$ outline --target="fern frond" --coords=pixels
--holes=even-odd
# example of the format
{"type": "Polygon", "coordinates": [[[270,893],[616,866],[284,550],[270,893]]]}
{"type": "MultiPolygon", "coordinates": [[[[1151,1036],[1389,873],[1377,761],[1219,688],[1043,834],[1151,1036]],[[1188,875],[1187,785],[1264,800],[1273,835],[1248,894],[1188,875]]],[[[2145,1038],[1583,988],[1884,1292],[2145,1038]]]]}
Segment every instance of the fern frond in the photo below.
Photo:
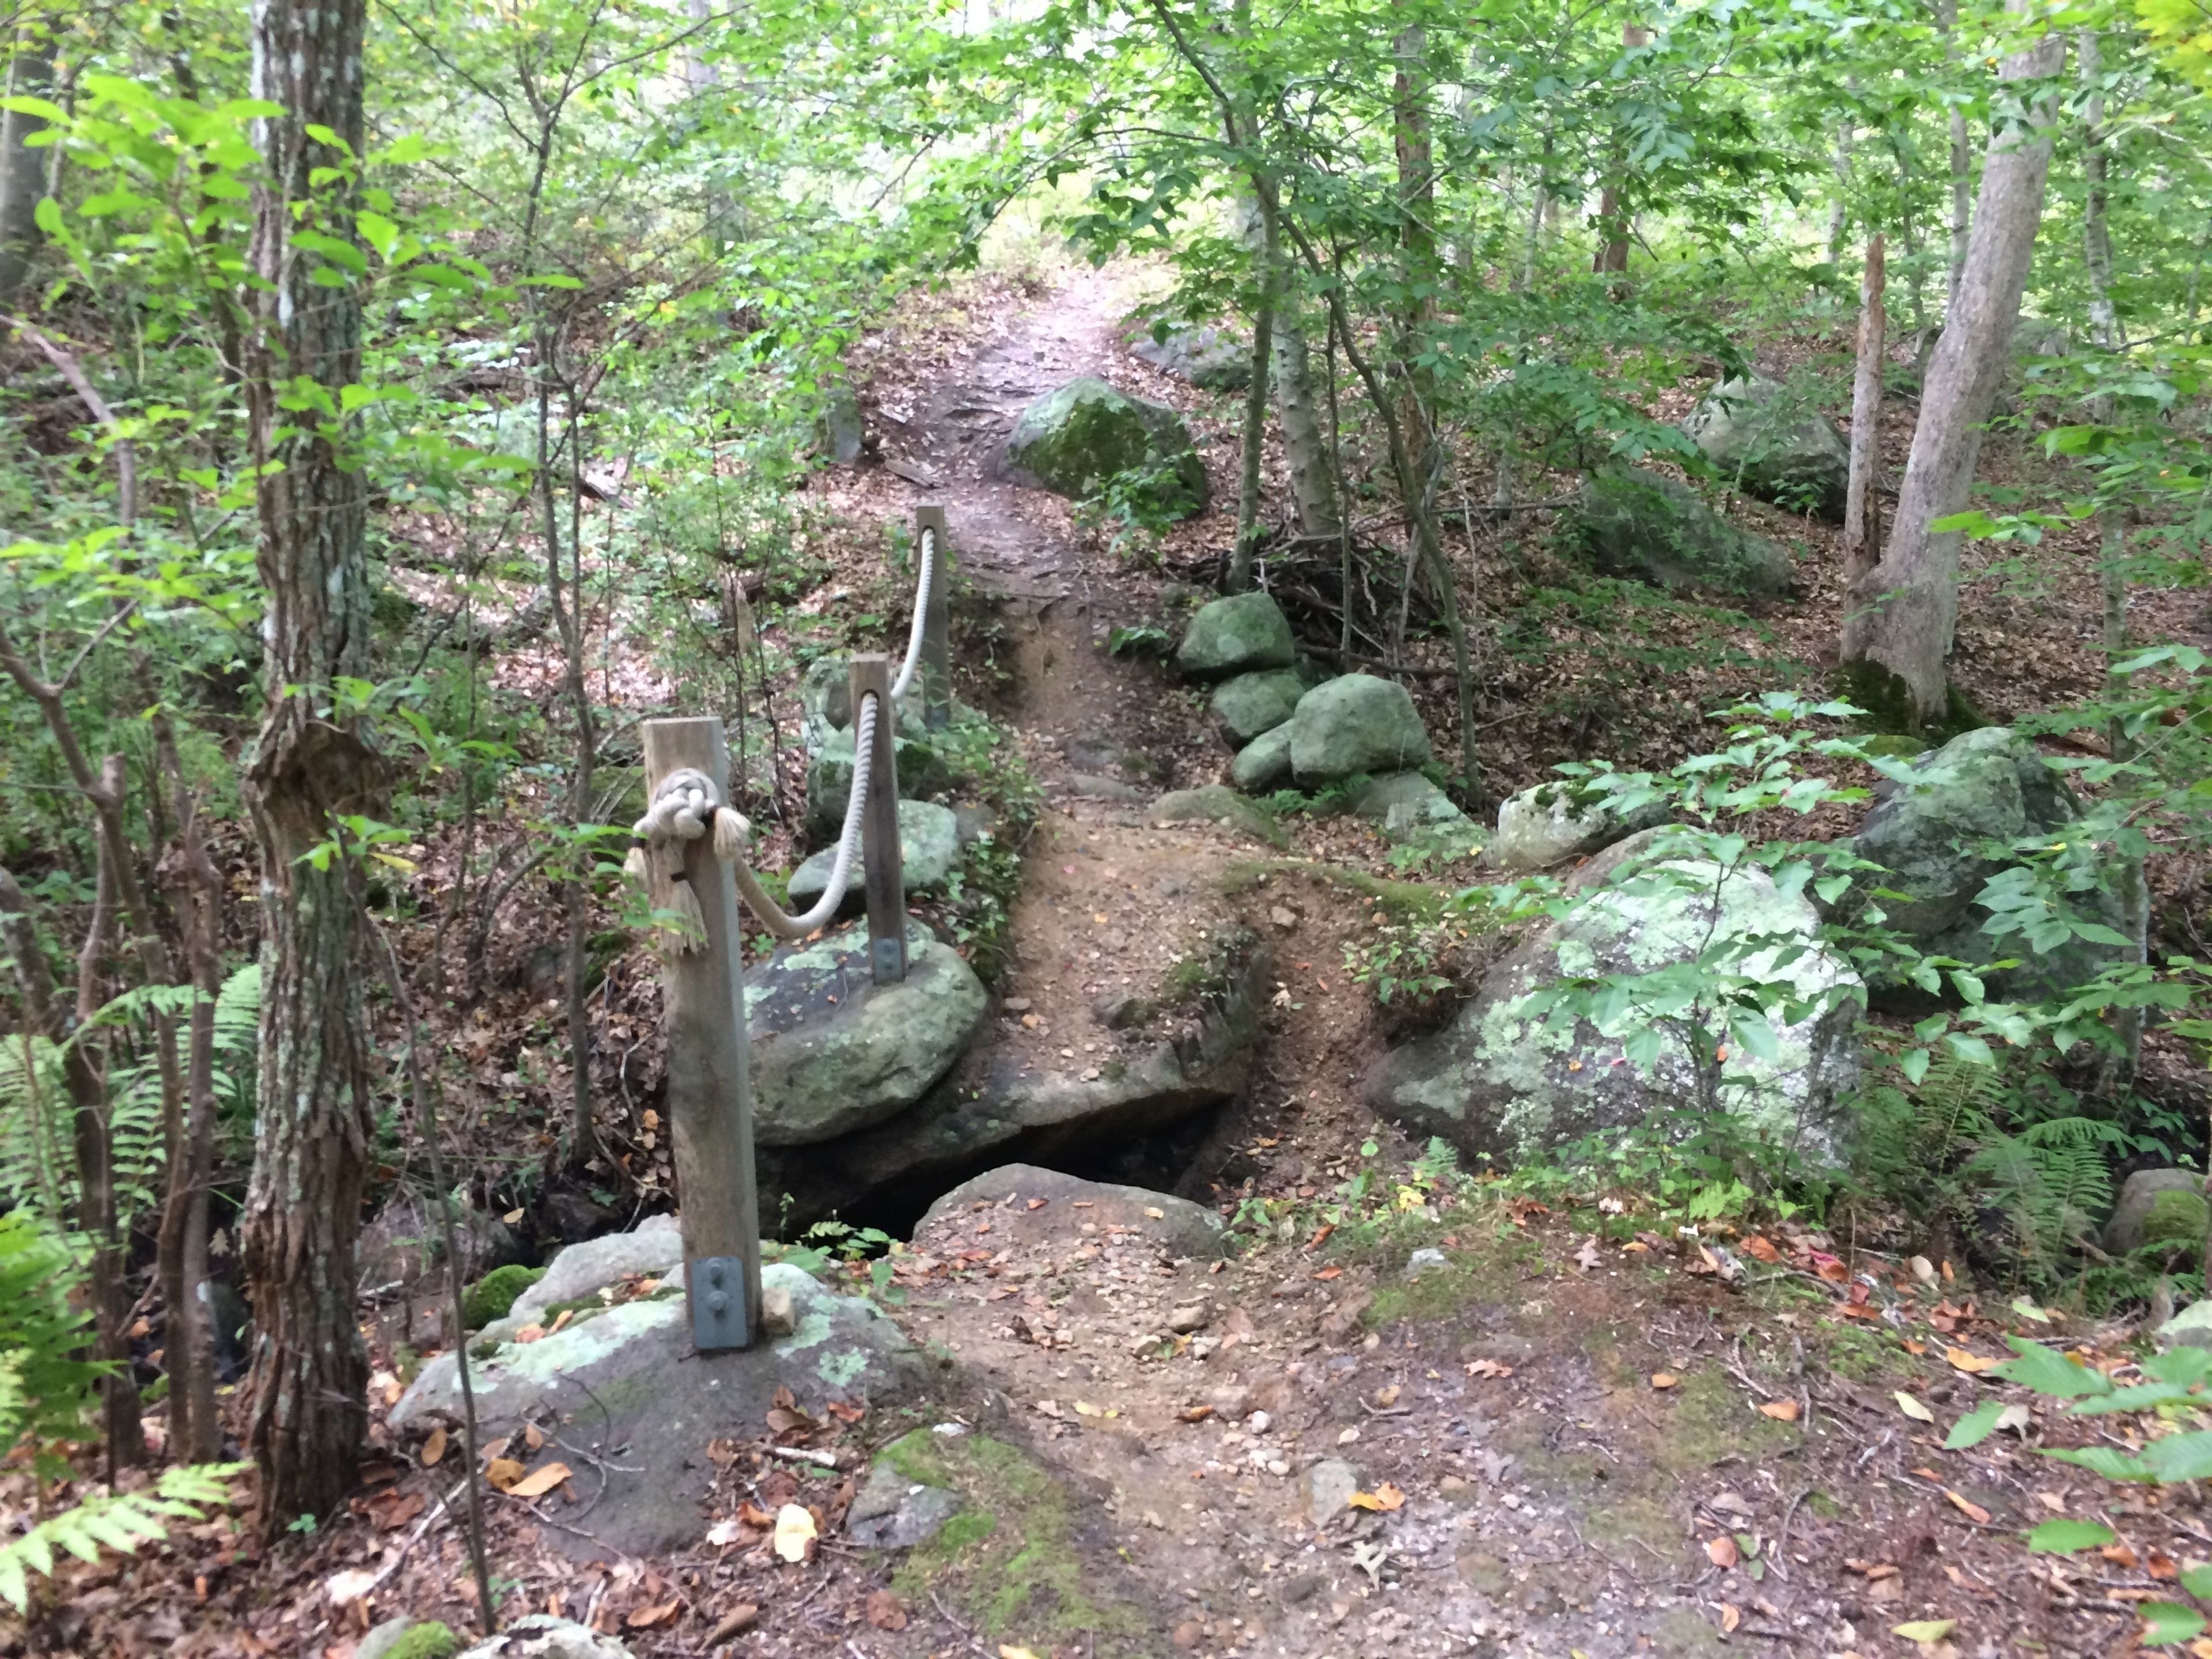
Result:
{"type": "Polygon", "coordinates": [[[23,1536],[0,1547],[0,1596],[21,1614],[28,1609],[30,1573],[52,1577],[56,1549],[96,1565],[104,1548],[134,1555],[141,1543],[165,1539],[172,1521],[199,1522],[207,1511],[231,1501],[227,1482],[249,1466],[234,1463],[192,1466],[165,1471],[149,1491],[98,1494],[33,1526],[23,1536]]]}

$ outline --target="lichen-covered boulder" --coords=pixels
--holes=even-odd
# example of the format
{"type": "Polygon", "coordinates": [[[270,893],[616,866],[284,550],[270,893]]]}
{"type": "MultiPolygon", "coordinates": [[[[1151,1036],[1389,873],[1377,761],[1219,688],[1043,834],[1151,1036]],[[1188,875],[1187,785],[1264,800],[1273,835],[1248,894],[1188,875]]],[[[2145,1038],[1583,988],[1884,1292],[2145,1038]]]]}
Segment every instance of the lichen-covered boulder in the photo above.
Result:
{"type": "MultiPolygon", "coordinates": [[[[547,1543],[587,1557],[609,1548],[635,1555],[667,1553],[695,1544],[708,1523],[702,1501],[708,1498],[716,1468],[702,1449],[737,1425],[757,1425],[787,1388],[800,1408],[819,1414],[830,1400],[886,1405],[916,1395],[927,1376],[927,1360],[872,1302],[835,1294],[794,1265],[772,1262],[763,1268],[763,1297],[789,1301],[793,1328],[745,1350],[698,1354],[678,1273],[651,1297],[576,1312],[564,1327],[526,1342],[496,1339],[491,1332],[469,1344],[478,1429],[487,1437],[515,1432],[526,1417],[558,1421],[563,1438],[592,1455],[606,1484],[592,1503],[589,1537],[547,1528],[547,1543]]],[[[433,1358],[390,1413],[389,1430],[408,1439],[462,1422],[462,1404],[454,1354],[433,1358]]],[[[514,1654],[564,1651],[520,1646],[514,1654]]]]}
{"type": "Polygon", "coordinates": [[[1439,1135],[1467,1152],[1511,1164],[1537,1158],[1593,1132],[1632,1127],[1656,1110],[1697,1106],[1705,1097],[1685,1043],[1669,1035],[1648,1072],[1626,1058],[1628,1039],[1655,1026],[1665,988],[1631,993],[1605,1018],[1551,1020],[1530,1007],[1530,994],[1567,978],[1656,975],[1740,940],[1744,957],[1733,971],[1788,984],[1797,1009],[1778,1008],[1765,1022],[1773,1053],[1729,1036],[1715,1091],[1717,1106],[1768,1139],[1821,1164],[1836,1159],[1842,1106],[1857,1081],[1858,981],[1846,965],[1820,945],[1818,914],[1806,899],[1778,890],[1762,869],[1733,871],[1692,858],[1652,860],[1657,830],[1594,861],[1571,912],[1541,928],[1492,969],[1449,1026],[1389,1054],[1369,1074],[1364,1089],[1371,1106],[1421,1134],[1439,1135]]]}
{"type": "Polygon", "coordinates": [[[1092,495],[1121,475],[1143,473],[1148,481],[1137,493],[1158,511],[1183,518],[1203,512],[1209,496],[1206,474],[1180,414],[1165,405],[1128,396],[1095,377],[1079,377],[1034,401],[1021,415],[1008,441],[1008,459],[1016,473],[1058,495],[1078,499],[1092,495]]]}
{"type": "Polygon", "coordinates": [[[1424,774],[1408,771],[1373,776],[1354,796],[1352,805],[1355,815],[1378,823],[1392,846],[1415,848],[1439,858],[1459,859],[1473,856],[1480,852],[1484,838],[1480,829],[1424,774]]]}
{"type": "Polygon", "coordinates": [[[1291,726],[1286,722],[1259,735],[1240,750],[1231,766],[1231,778],[1236,787],[1251,793],[1266,793],[1290,785],[1293,778],[1291,751],[1291,726]]]}
{"type": "Polygon", "coordinates": [[[1214,720],[1231,743],[1240,746],[1288,721],[1308,688],[1305,680],[1293,670],[1281,669],[1240,674],[1218,685],[1208,705],[1214,720]]]}
{"type": "Polygon", "coordinates": [[[526,1324],[548,1322],[553,1309],[593,1297],[601,1289],[631,1278],[656,1278],[680,1272],[684,1257],[679,1222],[672,1213],[646,1217],[630,1231],[608,1234],[567,1246],[553,1256],[540,1276],[515,1299],[506,1316],[483,1330],[483,1340],[505,1340],[526,1324]]]}
{"type": "Polygon", "coordinates": [[[1249,384],[1252,348],[1211,325],[1144,327],[1130,337],[1129,349],[1133,356],[1163,373],[1207,391],[1240,391],[1249,384]]]}
{"type": "Polygon", "coordinates": [[[874,984],[865,927],[850,927],[811,944],[783,946],[744,976],[757,1140],[761,1146],[793,1146],[823,1141],[879,1123],[914,1104],[948,1071],[975,1033],[987,1010],[987,993],[969,965],[920,922],[909,923],[908,972],[903,982],[874,984]]]}
{"type": "Polygon", "coordinates": [[[1712,511],[1690,488],[1678,481],[1639,468],[1600,473],[1589,478],[1560,520],[1562,538],[1603,574],[1640,580],[1674,591],[1758,599],[1782,598],[1794,585],[1794,568],[1788,550],[1767,538],[1744,532],[1712,511]]]}
{"type": "Polygon", "coordinates": [[[1504,872],[1521,873],[1547,868],[1570,858],[1594,853],[1666,817],[1663,804],[1624,817],[1613,810],[1602,793],[1571,781],[1555,780],[1520,791],[1500,804],[1496,834],[1486,849],[1486,860],[1504,872]]]}
{"type": "Polygon", "coordinates": [[[1176,666],[1185,676],[1203,680],[1216,680],[1256,672],[1291,668],[1297,654],[1289,624],[1274,599],[1265,592],[1255,591],[1214,600],[1201,606],[1193,616],[1176,653],[1176,666]]]}
{"type": "Polygon", "coordinates": [[[963,1182],[935,1200],[915,1230],[915,1243],[950,1243],[961,1232],[972,1238],[972,1225],[966,1218],[975,1206],[985,1203],[1004,1209],[1004,1220],[994,1220],[994,1237],[1004,1233],[1006,1244],[1032,1245],[1109,1228],[1152,1237],[1172,1254],[1207,1261],[1224,1255],[1229,1241],[1223,1217],[1202,1204],[1136,1186],[1098,1182],[1030,1164],[1006,1164],[963,1182]]]}
{"type": "MultiPolygon", "coordinates": [[[[958,819],[952,809],[933,802],[902,799],[898,804],[899,839],[905,891],[911,893],[942,892],[959,861],[962,842],[958,819]]],[[[811,855],[794,872],[787,887],[793,906],[809,908],[826,890],[836,859],[834,843],[811,855]]],[[[865,905],[862,858],[866,839],[864,832],[850,869],[842,912],[851,912],[865,905]]]]}
{"type": "Polygon", "coordinates": [[[1831,419],[1793,396],[1790,389],[1763,376],[1734,378],[1716,386],[1683,425],[1701,451],[1728,481],[1750,495],[1837,524],[1843,520],[1848,481],[1849,448],[1831,419]]]}
{"type": "MultiPolygon", "coordinates": [[[[818,836],[835,836],[841,829],[848,802],[854,773],[854,732],[848,729],[830,732],[810,765],[808,778],[808,826],[818,836]]],[[[894,762],[902,798],[927,795],[943,788],[950,779],[947,769],[933,746],[917,732],[894,738],[894,762]]]]}
{"type": "Polygon", "coordinates": [[[1418,769],[1432,757],[1428,733],[1405,688],[1398,683],[1355,673],[1328,681],[1300,699],[1292,719],[1291,757],[1294,775],[1302,787],[1327,784],[1362,774],[1378,774],[1418,769]]]}
{"type": "MultiPolygon", "coordinates": [[[[1856,854],[1882,867],[1857,876],[1842,913],[1848,918],[1878,906],[1887,926],[1906,935],[1924,951],[1979,963],[1996,958],[2020,958],[2020,967],[1996,975],[1992,993],[2014,1001],[2045,996],[2083,984],[2120,955],[2121,947],[2075,937],[2053,948],[2033,948],[2018,936],[2000,940],[1983,930],[1991,913],[1978,899],[1989,884],[2014,865],[2002,854],[2008,844],[2025,839],[2045,840],[2080,817],[2078,802],[2032,742],[2005,727],[1984,727],[1955,738],[1877,785],[1875,803],[1850,845],[1856,854]]],[[[2107,884],[2073,898],[2087,920],[2116,929],[2122,918],[2115,885],[2133,875],[2116,866],[2107,884]]]]}
{"type": "Polygon", "coordinates": [[[2169,1168],[2138,1170],[2129,1176],[2102,1233],[2105,1250],[2118,1256],[2144,1247],[2161,1245],[2201,1252],[2212,1225],[2212,1210],[2203,1196],[2204,1176],[2198,1171],[2169,1168]]]}

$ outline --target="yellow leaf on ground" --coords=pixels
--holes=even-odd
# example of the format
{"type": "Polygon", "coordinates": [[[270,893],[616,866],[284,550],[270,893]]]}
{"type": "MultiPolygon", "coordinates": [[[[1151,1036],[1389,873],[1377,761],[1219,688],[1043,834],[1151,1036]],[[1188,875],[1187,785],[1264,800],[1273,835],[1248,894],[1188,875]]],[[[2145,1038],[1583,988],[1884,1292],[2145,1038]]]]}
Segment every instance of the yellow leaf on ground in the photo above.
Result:
{"type": "Polygon", "coordinates": [[[1677,1376],[1669,1372],[1662,1371],[1653,1373],[1649,1380],[1653,1389],[1663,1390],[1675,1388],[1680,1380],[1677,1376]]]}
{"type": "Polygon", "coordinates": [[[774,1549],[778,1557],[787,1562],[796,1564],[805,1561],[818,1535],[815,1523],[810,1511],[797,1504],[786,1504],[778,1510],[774,1534],[774,1549]]]}
{"type": "Polygon", "coordinates": [[[1733,1537],[1725,1534],[1707,1541],[1705,1547],[1710,1561],[1716,1566],[1726,1569],[1737,1565],[1741,1559],[1740,1550],[1733,1537]]]}
{"type": "Polygon", "coordinates": [[[1899,1409],[1905,1415],[1917,1421],[1931,1424],[1936,1420],[1932,1411],[1911,1394],[1898,1390],[1893,1396],[1899,1409]]]}
{"type": "Polygon", "coordinates": [[[418,1455],[419,1463],[425,1468],[434,1467],[441,1460],[447,1448],[447,1433],[442,1426],[435,1427],[423,1444],[418,1455]]]}
{"type": "Polygon", "coordinates": [[[508,1490],[511,1495],[526,1499],[534,1499],[544,1495],[571,1477],[573,1471],[565,1462],[556,1461],[542,1467],[514,1484],[508,1490]]]}
{"type": "Polygon", "coordinates": [[[1796,1401],[1784,1400],[1762,1403],[1758,1408],[1761,1413],[1777,1420],[1787,1423],[1793,1423],[1798,1420],[1801,1408],[1796,1401]]]}
{"type": "Polygon", "coordinates": [[[1990,1514],[1987,1510],[1969,1499],[1954,1489],[1945,1488],[1945,1496],[1959,1510],[1977,1523],[1986,1524],[1990,1521],[1990,1514]]]}
{"type": "Polygon", "coordinates": [[[511,1490],[526,1474],[525,1466],[517,1460],[495,1456],[486,1468],[486,1480],[495,1488],[502,1492],[511,1490]]]}
{"type": "Polygon", "coordinates": [[[1954,1346],[1946,1348],[1946,1358],[1954,1367],[1969,1374],[1978,1374],[1989,1370],[2002,1362],[1996,1358],[1980,1356],[1961,1347],[1954,1346]]]}

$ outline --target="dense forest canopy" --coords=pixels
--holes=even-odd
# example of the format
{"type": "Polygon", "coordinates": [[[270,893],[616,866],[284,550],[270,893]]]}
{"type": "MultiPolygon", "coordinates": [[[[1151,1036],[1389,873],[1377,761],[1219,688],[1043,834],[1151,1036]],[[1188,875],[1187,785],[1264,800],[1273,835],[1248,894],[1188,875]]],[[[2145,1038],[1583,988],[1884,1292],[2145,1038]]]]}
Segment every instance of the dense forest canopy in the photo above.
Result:
{"type": "MultiPolygon", "coordinates": [[[[666,1139],[652,901],[621,873],[644,799],[642,720],[717,714],[763,871],[825,844],[820,710],[848,653],[903,637],[919,545],[875,485],[960,477],[945,392],[994,326],[1113,292],[1115,348],[1202,344],[1235,372],[1195,403],[1200,487],[1172,452],[1089,477],[1052,530],[1126,584],[1115,655],[1165,654],[1193,598],[1265,590],[1291,618],[1302,672],[1403,683],[1451,822],[1481,820],[1559,771],[1619,829],[1690,823],[1713,866],[1817,897],[1863,1044],[1839,1158],[1769,1164],[1731,1142],[1695,1203],[1835,1217],[2104,1316],[2203,1290],[2203,1260],[2096,1243],[2130,1175],[2203,1166],[2212,476],[2212,15],[2199,0],[1713,0],[738,3],[700,0],[128,0],[84,7],[19,0],[0,21],[0,1278],[14,1273],[0,1420],[45,1481],[166,1462],[108,1542],[228,1502],[221,1464],[249,1462],[263,1535],[343,1513],[374,1413],[374,1218],[415,1206],[440,1258],[493,1225],[536,1255],[679,1200],[666,1139]],[[1861,804],[1951,739],[2007,727],[2065,777],[2051,818],[1950,824],[1988,925],[1969,941],[1909,927],[1861,804]]],[[[927,917],[997,994],[1023,970],[1014,909],[1041,799],[1026,771],[1003,597],[963,569],[953,622],[961,721],[913,753],[997,816],[927,917]]],[[[1730,1054],[1803,1017],[1807,985],[1747,945],[1653,972],[1571,975],[1531,1006],[1557,1021],[1644,1019],[1624,1057],[1648,1071],[1681,1042],[1684,1106],[1724,1118],[1730,1054]]],[[[1375,1042],[1395,1044],[1408,1000],[1439,1022],[1476,977],[1464,940],[1585,914],[1575,887],[1485,873],[1438,843],[1345,854],[1442,907],[1346,958],[1375,1042]]],[[[761,1178],[767,1229],[869,1243],[779,1164],[761,1178]]],[[[1326,825],[1352,796],[1314,787],[1284,751],[1272,808],[1326,825]]],[[[1162,757],[1151,784],[1218,785],[1230,761],[1162,757]]],[[[44,1604],[17,1540],[0,1543],[0,1595],[44,1604]]]]}

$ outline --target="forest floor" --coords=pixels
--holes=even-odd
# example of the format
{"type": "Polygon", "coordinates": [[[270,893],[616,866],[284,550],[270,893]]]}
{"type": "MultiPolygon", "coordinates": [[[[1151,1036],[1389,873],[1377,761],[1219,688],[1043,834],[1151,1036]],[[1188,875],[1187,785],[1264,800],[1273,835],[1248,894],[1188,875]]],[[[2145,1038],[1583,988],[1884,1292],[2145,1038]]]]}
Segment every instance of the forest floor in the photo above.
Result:
{"type": "MultiPolygon", "coordinates": [[[[2106,1654],[2132,1646],[2136,1606],[2212,1541],[2195,1496],[2124,1495],[2003,1431],[1967,1452],[1942,1449],[1943,1428],[1984,1398],[2027,1399],[1981,1376],[2009,1333],[2053,1334],[2042,1312],[1802,1227],[1689,1237],[1581,1229],[1538,1204],[1485,1200],[1444,1212],[1413,1188],[1394,1218],[1334,1237],[1315,1218],[1342,1183],[1417,1152],[1364,1109],[1355,1089],[1386,1033],[1344,952],[1376,927],[1376,879],[1393,874],[1379,836],[1347,819],[1289,817],[1285,847],[1208,824],[1152,825],[1140,806],[1164,789],[1217,781],[1228,761],[1194,695],[1156,665],[1109,656],[1110,629],[1170,622],[1181,581],[1228,542],[1237,398],[1195,393],[1129,358],[1118,333],[1134,297],[1124,273],[1079,271],[1032,295],[1001,286],[904,340],[877,340],[863,392],[877,462],[818,484],[835,517],[873,525],[943,501],[963,579],[964,626],[1002,655],[963,665],[969,695],[1012,727],[1047,793],[1011,921],[1014,951],[987,1040],[1043,1071],[1088,1067],[1117,1040],[1092,1014],[1102,994],[1156,985],[1192,940],[1243,928],[1268,941],[1275,990],[1249,1088],[1188,1147],[1181,1190],[1226,1210],[1245,1197],[1282,1200],[1286,1223],[1227,1262],[1175,1258],[1142,1224],[1103,1229],[1071,1205],[1009,1189],[989,1210],[941,1218],[902,1258],[895,1318],[951,1364],[939,1399],[800,1431],[840,1471],[739,1458],[720,1538],[674,1558],[580,1565],[559,1547],[561,1500],[491,1496],[494,1565],[507,1607],[585,1618],[647,1656],[1298,1656],[1966,1655],[2106,1654]],[[1213,511],[1167,536],[1159,562],[1118,556],[1061,501],[1004,481],[995,458],[1021,406],[1079,372],[1185,408],[1216,486],[1213,511]],[[994,1523],[892,1561],[829,1534],[806,1564],[780,1563],[744,1516],[795,1498],[837,1517],[857,1459],[923,1423],[947,1425],[937,1460],[994,1523]],[[2028,1555],[2021,1530],[2055,1514],[2106,1518],[2126,1547],[2075,1560],[2028,1555]],[[1358,1497],[1316,1514],[1316,1492],[1341,1479],[1358,1497]]],[[[27,1638],[30,1651],[349,1656],[372,1608],[468,1622],[467,1559],[446,1504],[454,1472],[380,1451],[355,1512],[264,1553],[213,1521],[143,1559],[68,1571],[66,1598],[27,1638]],[[333,1574],[389,1571],[375,1597],[331,1605],[333,1574]]],[[[1810,680],[1837,621],[1827,532],[1744,505],[1806,547],[1807,597],[1715,638],[1670,611],[1623,657],[1616,623],[1559,609],[1541,538],[1529,526],[1484,581],[1497,651],[1526,623],[1559,647],[1493,686],[1483,758],[1499,793],[1588,749],[1593,718],[1621,760],[1671,761],[1705,745],[1705,711],[1782,659],[1810,680]]],[[[2041,598],[1969,597],[1960,650],[1970,688],[1993,710],[2051,703],[2095,684],[2094,621],[2064,565],[2041,598]]],[[[378,1423],[398,1389],[387,1345],[372,1401],[378,1423]]],[[[1168,1185],[1170,1171],[1135,1167],[1090,1172],[1168,1185]]],[[[765,1444],[763,1425],[732,1425],[732,1440],[765,1444]]],[[[2033,1436],[2067,1427],[2039,1404],[2033,1436]]]]}

